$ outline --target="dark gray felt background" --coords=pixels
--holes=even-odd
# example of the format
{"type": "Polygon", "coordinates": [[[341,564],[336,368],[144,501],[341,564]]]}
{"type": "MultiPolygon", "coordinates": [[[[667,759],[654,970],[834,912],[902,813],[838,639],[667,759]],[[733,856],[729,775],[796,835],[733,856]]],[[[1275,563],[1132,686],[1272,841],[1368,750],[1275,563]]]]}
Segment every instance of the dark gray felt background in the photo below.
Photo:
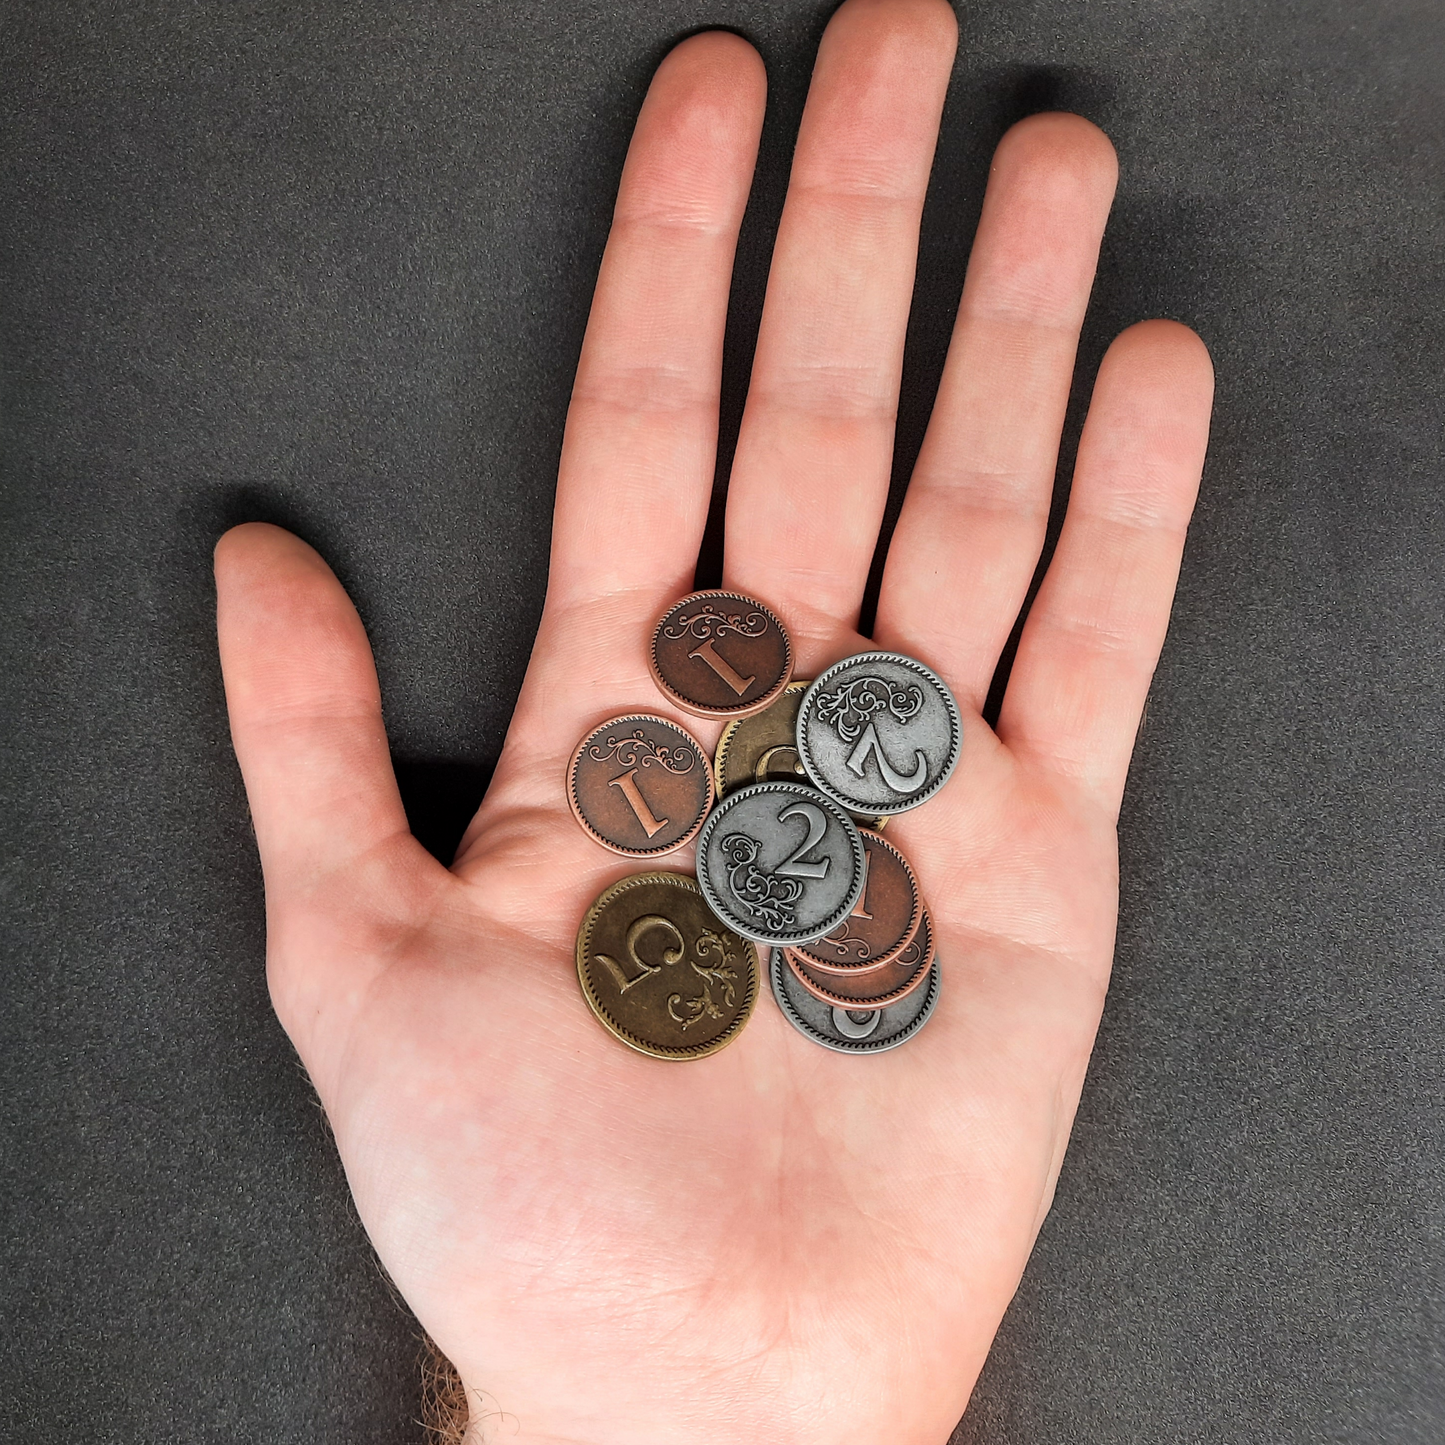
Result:
{"type": "MultiPolygon", "coordinates": [[[[650,70],[675,37],[712,23],[737,27],[761,46],[773,81],[768,127],[736,285],[726,413],[733,431],[794,129],[826,5],[803,0],[290,4],[9,0],[0,13],[0,470],[3,481],[3,1086],[0,1437],[13,1442],[416,1441],[416,1328],[372,1261],[318,1108],[264,997],[261,889],[213,651],[209,549],[229,522],[279,519],[319,545],[353,592],[375,640],[398,764],[417,830],[445,852],[480,794],[501,742],[542,600],[552,487],[566,398],[629,127],[650,70]]],[[[1080,399],[1106,340],[1128,321],[1162,313],[1199,328],[1219,368],[1218,414],[1204,491],[1123,817],[1123,906],[1116,979],[1056,1203],[957,1443],[1438,1442],[1445,1436],[1442,883],[1445,543],[1440,385],[1445,354],[1445,10],[1436,1],[984,0],[970,8],[926,222],[898,451],[905,477],[939,370],[992,144],[1009,121],[1036,108],[1074,108],[1105,126],[1121,152],[1122,183],[1083,350],[1080,399]]]]}

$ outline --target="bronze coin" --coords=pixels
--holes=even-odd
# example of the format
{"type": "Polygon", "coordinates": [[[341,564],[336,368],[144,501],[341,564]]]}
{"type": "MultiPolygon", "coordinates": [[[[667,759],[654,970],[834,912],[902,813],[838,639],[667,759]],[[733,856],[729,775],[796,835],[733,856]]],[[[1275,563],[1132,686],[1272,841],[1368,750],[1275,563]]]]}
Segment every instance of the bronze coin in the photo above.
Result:
{"type": "Polygon", "coordinates": [[[697,1059],[724,1047],[744,1028],[758,994],[759,962],[756,947],[726,927],[711,913],[693,876],[658,871],[627,877],[607,888],[588,910],[576,939],[576,965],[584,997],[599,1021],[621,1041],[639,1052],[665,1059],[697,1059]]]}
{"type": "Polygon", "coordinates": [[[859,830],[865,853],[865,887],[850,916],[830,933],[814,941],[797,947],[798,954],[813,968],[825,974],[855,974],[880,969],[898,956],[915,936],[922,913],[921,897],[911,868],[899,850],[874,832],[859,830]]]}
{"type": "Polygon", "coordinates": [[[935,955],[930,918],[925,907],[921,923],[913,939],[889,963],[861,974],[843,975],[819,971],[795,949],[784,949],[787,963],[800,984],[821,1001],[846,1010],[872,1010],[886,1007],[901,1001],[926,981],[933,966],[935,955]]]}
{"type": "Polygon", "coordinates": [[[790,681],[779,696],[763,710],[729,722],[720,736],[714,758],[715,779],[719,797],[739,786],[766,781],[807,781],[796,747],[796,721],[801,700],[809,685],[808,681],[790,681]]]}
{"type": "Polygon", "coordinates": [[[696,715],[729,718],[755,713],[770,704],[785,688],[792,670],[792,647],[782,623],[764,604],[741,594],[723,591],[704,591],[688,596],[667,609],[654,628],[649,651],[651,670],[660,688],[675,704],[696,715]]]}
{"type": "Polygon", "coordinates": [[[673,851],[697,835],[715,799],[711,772],[700,744],[678,725],[653,715],[639,714],[613,718],[591,731],[575,750],[568,771],[568,800],[581,826],[599,843],[617,853],[634,857],[654,857],[673,851]]]}

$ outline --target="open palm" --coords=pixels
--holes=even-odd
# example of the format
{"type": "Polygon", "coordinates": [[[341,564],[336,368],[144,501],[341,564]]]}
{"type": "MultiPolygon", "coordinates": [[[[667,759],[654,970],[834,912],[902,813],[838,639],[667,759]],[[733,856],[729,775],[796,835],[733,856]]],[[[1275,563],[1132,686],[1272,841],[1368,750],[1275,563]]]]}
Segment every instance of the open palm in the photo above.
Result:
{"type": "MultiPolygon", "coordinates": [[[[233,729],[266,874],[271,994],[329,1114],[363,1222],[392,1277],[468,1386],[475,1416],[502,1411],[522,1439],[582,1441],[942,1441],[957,1420],[1049,1203],[1107,984],[1116,908],[1115,818],[1137,722],[1162,637],[1205,444],[1211,381],[1203,346],[1182,326],[1148,322],[1122,335],[1104,360],[1082,442],[1064,532],[1024,632],[996,732],[979,709],[1040,555],[1074,351],[1115,178],[1114,154],[1101,132],[1074,116],[1036,116],[1008,133],[996,159],[937,406],[887,563],[874,640],[933,665],[964,711],[963,761],[936,800],[891,824],[933,910],[944,987],[933,1021],[904,1048],[871,1058],[834,1055],[793,1031],[765,993],[737,1042],[698,1063],[667,1063],[629,1051],[597,1025],[577,990],[572,944],[587,904],[630,867],[589,840],[569,814],[563,776],[573,746],[599,720],[631,709],[669,711],[647,673],[645,639],[662,608],[690,589],[714,468],[721,351],[730,272],[765,100],[759,57],[738,37],[711,32],[682,43],[660,67],[636,127],[577,377],[558,484],[549,595],[532,662],[492,787],[449,871],[411,839],[391,771],[371,654],[355,611],[318,555],[280,529],[248,525],[226,535],[217,552],[220,639],[233,729]]],[[[827,28],[799,140],[729,493],[724,584],[764,599],[790,627],[802,679],[865,645],[854,629],[884,503],[919,216],[956,40],[943,0],[848,0],[827,28]]],[[[717,726],[687,724],[711,747],[717,726]]]]}

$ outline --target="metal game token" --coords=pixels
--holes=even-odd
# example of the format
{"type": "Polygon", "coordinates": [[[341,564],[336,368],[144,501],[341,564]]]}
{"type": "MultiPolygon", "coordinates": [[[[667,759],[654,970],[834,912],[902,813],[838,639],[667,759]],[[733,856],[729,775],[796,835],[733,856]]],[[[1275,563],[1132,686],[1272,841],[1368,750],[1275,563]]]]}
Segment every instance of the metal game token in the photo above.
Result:
{"type": "Polygon", "coordinates": [[[678,725],[658,716],[638,714],[614,718],[592,730],[579,744],[569,765],[567,795],[573,812],[582,827],[599,843],[614,852],[633,857],[655,857],[672,851],[691,840],[701,828],[715,797],[711,771],[701,745],[678,725]]]}
{"type": "Polygon", "coordinates": [[[823,792],[851,812],[893,814],[915,808],[936,794],[953,771],[961,750],[962,726],[958,707],[947,685],[928,666],[900,654],[880,651],[860,654],[833,665],[811,684],[800,707],[797,730],[797,751],[810,780],[823,792]]]}
{"type": "MultiPolygon", "coordinates": [[[[763,710],[728,723],[720,736],[714,759],[714,771],[718,796],[755,782],[770,781],[790,781],[809,782],[797,753],[796,734],[799,707],[810,682],[794,680],[788,683],[781,694],[763,710]]],[[[887,823],[887,816],[860,816],[854,820],[861,827],[881,830],[887,823]]]]}
{"type": "Polygon", "coordinates": [[[826,1004],[804,989],[785,960],[781,949],[774,949],[769,973],[774,996],[785,1017],[800,1033],[823,1047],[850,1054],[878,1053],[900,1046],[917,1033],[931,1016],[940,991],[940,971],[936,962],[927,973],[927,985],[916,989],[902,1001],[880,1009],[850,1010],[826,1004]]]}
{"type": "Polygon", "coordinates": [[[874,832],[859,830],[865,851],[865,881],[857,903],[838,928],[811,943],[795,946],[805,961],[824,973],[860,973],[881,968],[902,953],[919,929],[923,906],[914,874],[900,850],[874,832]]]}
{"type": "Polygon", "coordinates": [[[815,997],[832,1006],[848,1010],[878,1010],[902,1001],[925,982],[935,959],[931,922],[925,910],[923,921],[913,939],[891,960],[880,967],[850,974],[825,973],[812,964],[805,954],[793,949],[782,950],[797,980],[815,997]]]}
{"type": "Polygon", "coordinates": [[[627,877],[607,888],[586,913],[576,941],[576,966],[584,997],[599,1021],[628,1047],[657,1058],[679,1060],[701,1058],[724,1047],[743,1029],[757,998],[760,964],[755,947],[721,924],[709,910],[692,876],[658,871],[627,877]]]}
{"type": "Polygon", "coordinates": [[[796,720],[802,697],[811,683],[807,681],[790,681],[777,698],[763,710],[729,722],[719,738],[714,759],[716,788],[720,797],[739,787],[762,781],[808,781],[796,750],[796,720]]]}
{"type": "Polygon", "coordinates": [[[687,596],[667,609],[654,627],[649,650],[650,667],[657,685],[678,706],[696,715],[725,718],[744,716],[764,709],[783,691],[791,674],[793,662],[791,643],[781,622],[763,603],[741,594],[724,591],[704,591],[687,596]]]}
{"type": "Polygon", "coordinates": [[[699,834],[697,850],[698,883],[711,908],[731,929],[759,943],[796,946],[831,932],[851,913],[863,888],[865,855],[858,829],[842,809],[808,785],[768,781],[733,791],[714,808],[699,834]]]}

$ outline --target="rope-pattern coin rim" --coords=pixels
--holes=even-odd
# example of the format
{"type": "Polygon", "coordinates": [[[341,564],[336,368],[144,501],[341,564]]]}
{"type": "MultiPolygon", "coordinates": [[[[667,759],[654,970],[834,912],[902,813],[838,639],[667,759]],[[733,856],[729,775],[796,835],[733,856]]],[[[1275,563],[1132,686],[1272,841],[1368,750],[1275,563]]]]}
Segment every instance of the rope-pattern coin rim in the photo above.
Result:
{"type": "Polygon", "coordinates": [[[791,680],[795,659],[791,638],[788,631],[775,611],[765,603],[749,595],[718,589],[704,589],[699,593],[693,593],[668,607],[655,624],[647,645],[649,668],[654,682],[665,697],[684,709],[700,716],[731,719],[751,715],[769,706],[783,691],[791,680]],[[657,653],[657,641],[664,620],[685,603],[701,596],[733,599],[764,612],[778,629],[784,645],[784,660],[780,681],[759,699],[747,704],[742,712],[735,706],[714,706],[686,698],[664,679],[657,653]]]}
{"type": "Polygon", "coordinates": [[[567,798],[575,819],[593,841],[618,856],[645,859],[660,858],[681,849],[698,836],[714,808],[718,796],[712,768],[702,744],[675,721],[656,714],[625,714],[606,719],[587,732],[575,750],[567,769],[567,798]],[[598,733],[611,726],[643,721],[659,723],[680,733],[696,748],[708,785],[707,797],[700,817],[694,827],[678,841],[659,847],[644,849],[627,848],[603,837],[585,817],[577,791],[577,777],[585,748],[598,733]]]}
{"type": "Polygon", "coordinates": [[[930,682],[936,684],[952,721],[956,742],[947,763],[936,780],[918,795],[889,807],[888,817],[912,810],[935,796],[952,775],[961,756],[963,743],[963,720],[951,689],[939,673],[917,659],[880,649],[876,649],[843,658],[826,669],[811,684],[800,705],[796,741],[798,753],[810,782],[821,792],[847,811],[858,811],[857,803],[838,794],[820,778],[815,759],[811,756],[807,739],[810,697],[845,668],[877,660],[908,667],[930,682]]]}
{"type": "Polygon", "coordinates": [[[855,1042],[845,1047],[836,1041],[822,1037],[814,1027],[798,1013],[783,987],[781,970],[789,967],[776,948],[770,963],[770,980],[775,1002],[802,1035],[823,1047],[845,1054],[877,1054],[896,1048],[913,1037],[930,1018],[936,1006],[941,987],[941,970],[935,957],[924,1003],[917,1017],[900,1033],[880,1043],[855,1042]]]}
{"type": "MultiPolygon", "coordinates": [[[[726,810],[737,806],[744,796],[757,793],[786,791],[810,794],[814,791],[808,784],[779,781],[769,781],[738,788],[716,802],[697,838],[697,882],[704,899],[722,923],[740,936],[747,937],[730,918],[720,899],[715,901],[711,893],[711,880],[707,879],[706,854],[707,840],[726,810]]],[[[823,932],[785,939],[749,940],[765,947],[777,948],[809,942],[838,927],[856,905],[864,885],[864,851],[858,827],[848,812],[829,795],[821,794],[822,801],[839,812],[851,832],[846,832],[855,861],[855,884],[839,915],[823,932]]],[[[816,802],[810,795],[805,801],[816,802]]]]}

